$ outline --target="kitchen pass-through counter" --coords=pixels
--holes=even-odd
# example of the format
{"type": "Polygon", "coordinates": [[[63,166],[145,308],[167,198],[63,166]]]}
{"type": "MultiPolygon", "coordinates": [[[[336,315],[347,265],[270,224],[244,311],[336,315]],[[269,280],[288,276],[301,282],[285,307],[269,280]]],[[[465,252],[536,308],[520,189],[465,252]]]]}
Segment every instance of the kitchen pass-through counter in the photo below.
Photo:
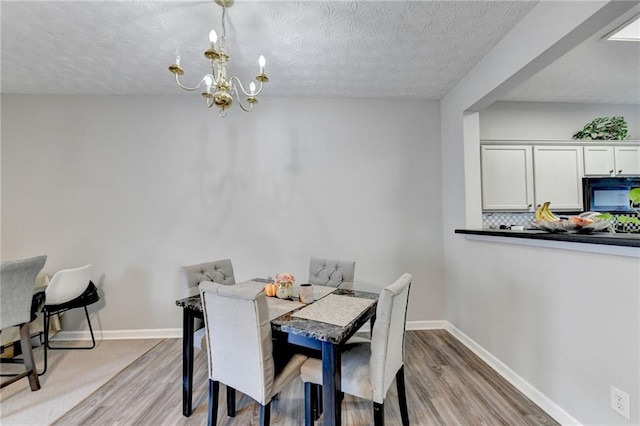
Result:
{"type": "Polygon", "coordinates": [[[619,233],[599,232],[587,234],[579,233],[554,233],[537,230],[524,230],[520,231],[512,230],[484,229],[456,229],[455,233],[465,235],[468,239],[503,243],[559,248],[571,250],[592,252],[636,257],[640,257],[640,234],[634,233],[619,233]]]}

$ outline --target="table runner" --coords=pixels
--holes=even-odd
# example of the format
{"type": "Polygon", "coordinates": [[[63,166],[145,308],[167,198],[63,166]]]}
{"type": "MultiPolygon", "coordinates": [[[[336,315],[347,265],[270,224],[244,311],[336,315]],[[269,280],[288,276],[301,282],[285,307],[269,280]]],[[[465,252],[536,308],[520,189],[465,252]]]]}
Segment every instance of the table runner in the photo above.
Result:
{"type": "Polygon", "coordinates": [[[375,302],[375,300],[339,295],[329,294],[321,299],[292,314],[292,316],[327,323],[344,327],[351,322],[365,310],[375,302]]]}

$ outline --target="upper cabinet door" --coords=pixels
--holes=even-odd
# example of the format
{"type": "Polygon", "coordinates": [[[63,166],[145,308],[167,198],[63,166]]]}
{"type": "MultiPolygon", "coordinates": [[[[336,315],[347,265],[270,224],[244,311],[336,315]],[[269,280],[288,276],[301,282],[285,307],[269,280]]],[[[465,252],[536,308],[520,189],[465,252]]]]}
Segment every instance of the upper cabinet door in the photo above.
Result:
{"type": "Polygon", "coordinates": [[[483,210],[492,211],[500,210],[515,211],[530,211],[533,207],[533,191],[532,146],[514,146],[488,145],[481,147],[482,187],[483,210]]]}
{"type": "Polygon", "coordinates": [[[582,194],[583,160],[583,151],[581,146],[534,146],[534,182],[536,206],[547,201],[551,202],[551,211],[578,211],[583,209],[582,194]]]}
{"type": "Polygon", "coordinates": [[[621,176],[640,175],[640,147],[627,147],[617,146],[615,149],[615,171],[616,175],[621,176]]]}
{"type": "Polygon", "coordinates": [[[584,146],[584,176],[614,176],[614,151],[612,146],[584,146]]]}

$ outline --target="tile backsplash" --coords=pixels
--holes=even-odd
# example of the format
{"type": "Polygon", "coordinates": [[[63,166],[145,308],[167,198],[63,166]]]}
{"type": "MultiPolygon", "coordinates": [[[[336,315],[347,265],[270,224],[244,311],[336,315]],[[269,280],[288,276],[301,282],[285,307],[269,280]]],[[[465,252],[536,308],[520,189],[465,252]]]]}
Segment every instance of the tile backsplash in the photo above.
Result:
{"type": "MultiPolygon", "coordinates": [[[[501,212],[488,212],[482,214],[483,224],[483,228],[499,229],[500,225],[504,225],[508,226],[515,225],[520,225],[524,227],[524,229],[532,228],[532,224],[534,220],[534,213],[532,212],[517,213],[501,212]]],[[[616,231],[633,232],[640,232],[640,226],[633,224],[616,224],[616,231]]],[[[614,215],[616,218],[623,215],[614,215]]],[[[635,216],[630,214],[629,216],[635,216]]]]}
{"type": "Polygon", "coordinates": [[[532,223],[534,220],[534,212],[517,213],[489,212],[491,213],[483,213],[483,228],[491,228],[498,229],[500,225],[504,225],[508,226],[513,225],[520,225],[524,227],[524,229],[530,228],[532,223]]]}

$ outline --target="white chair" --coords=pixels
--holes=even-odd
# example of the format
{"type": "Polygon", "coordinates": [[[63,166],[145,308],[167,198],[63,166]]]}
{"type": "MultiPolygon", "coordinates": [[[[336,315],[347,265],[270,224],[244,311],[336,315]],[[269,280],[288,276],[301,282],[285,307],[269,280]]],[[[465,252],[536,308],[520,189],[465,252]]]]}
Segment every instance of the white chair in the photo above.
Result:
{"type": "MultiPolygon", "coordinates": [[[[345,393],[373,401],[374,421],[377,426],[384,424],[384,398],[395,376],[397,386],[402,422],[405,426],[409,425],[404,376],[404,338],[408,297],[412,276],[406,272],[394,283],[382,290],[377,305],[375,322],[373,328],[371,342],[366,342],[346,345],[341,355],[341,390],[345,393]]],[[[322,385],[322,360],[311,358],[302,365],[301,377],[305,385],[305,424],[310,425],[315,411],[313,405],[315,401],[314,394],[319,394],[318,385],[322,385]]]]}
{"type": "Polygon", "coordinates": [[[23,378],[28,377],[31,390],[35,391],[41,389],[33,357],[29,324],[35,317],[36,312],[32,310],[35,283],[37,275],[45,264],[47,257],[43,255],[33,258],[15,261],[2,262],[0,269],[0,332],[4,329],[16,326],[20,327],[20,342],[26,372],[15,375],[11,374],[12,378],[4,382],[0,386],[2,388],[23,378]]]}
{"type": "Polygon", "coordinates": [[[328,286],[347,289],[352,289],[354,280],[355,268],[355,261],[346,261],[330,259],[311,257],[310,262],[308,283],[316,285],[328,286]]]}
{"type": "Polygon", "coordinates": [[[93,349],[96,345],[93,331],[87,307],[88,306],[100,300],[97,288],[91,280],[91,265],[87,265],[77,268],[61,270],[55,273],[46,289],[46,301],[43,309],[44,315],[44,332],[45,336],[44,361],[44,370],[39,374],[44,374],[47,369],[47,350],[86,350],[93,349]],[[65,346],[59,347],[51,345],[49,339],[50,320],[52,315],[63,313],[69,310],[83,307],[90,332],[92,343],[90,346],[65,346]]]}
{"type": "Polygon", "coordinates": [[[302,363],[309,358],[299,354],[293,354],[288,361],[280,363],[274,358],[271,326],[269,318],[266,297],[263,291],[241,286],[226,286],[210,282],[202,282],[200,287],[207,337],[209,376],[209,404],[208,425],[217,425],[219,382],[237,390],[252,398],[260,404],[260,425],[270,424],[270,404],[273,397],[299,376],[302,363]],[[279,371],[276,367],[283,363],[279,371]]]}

